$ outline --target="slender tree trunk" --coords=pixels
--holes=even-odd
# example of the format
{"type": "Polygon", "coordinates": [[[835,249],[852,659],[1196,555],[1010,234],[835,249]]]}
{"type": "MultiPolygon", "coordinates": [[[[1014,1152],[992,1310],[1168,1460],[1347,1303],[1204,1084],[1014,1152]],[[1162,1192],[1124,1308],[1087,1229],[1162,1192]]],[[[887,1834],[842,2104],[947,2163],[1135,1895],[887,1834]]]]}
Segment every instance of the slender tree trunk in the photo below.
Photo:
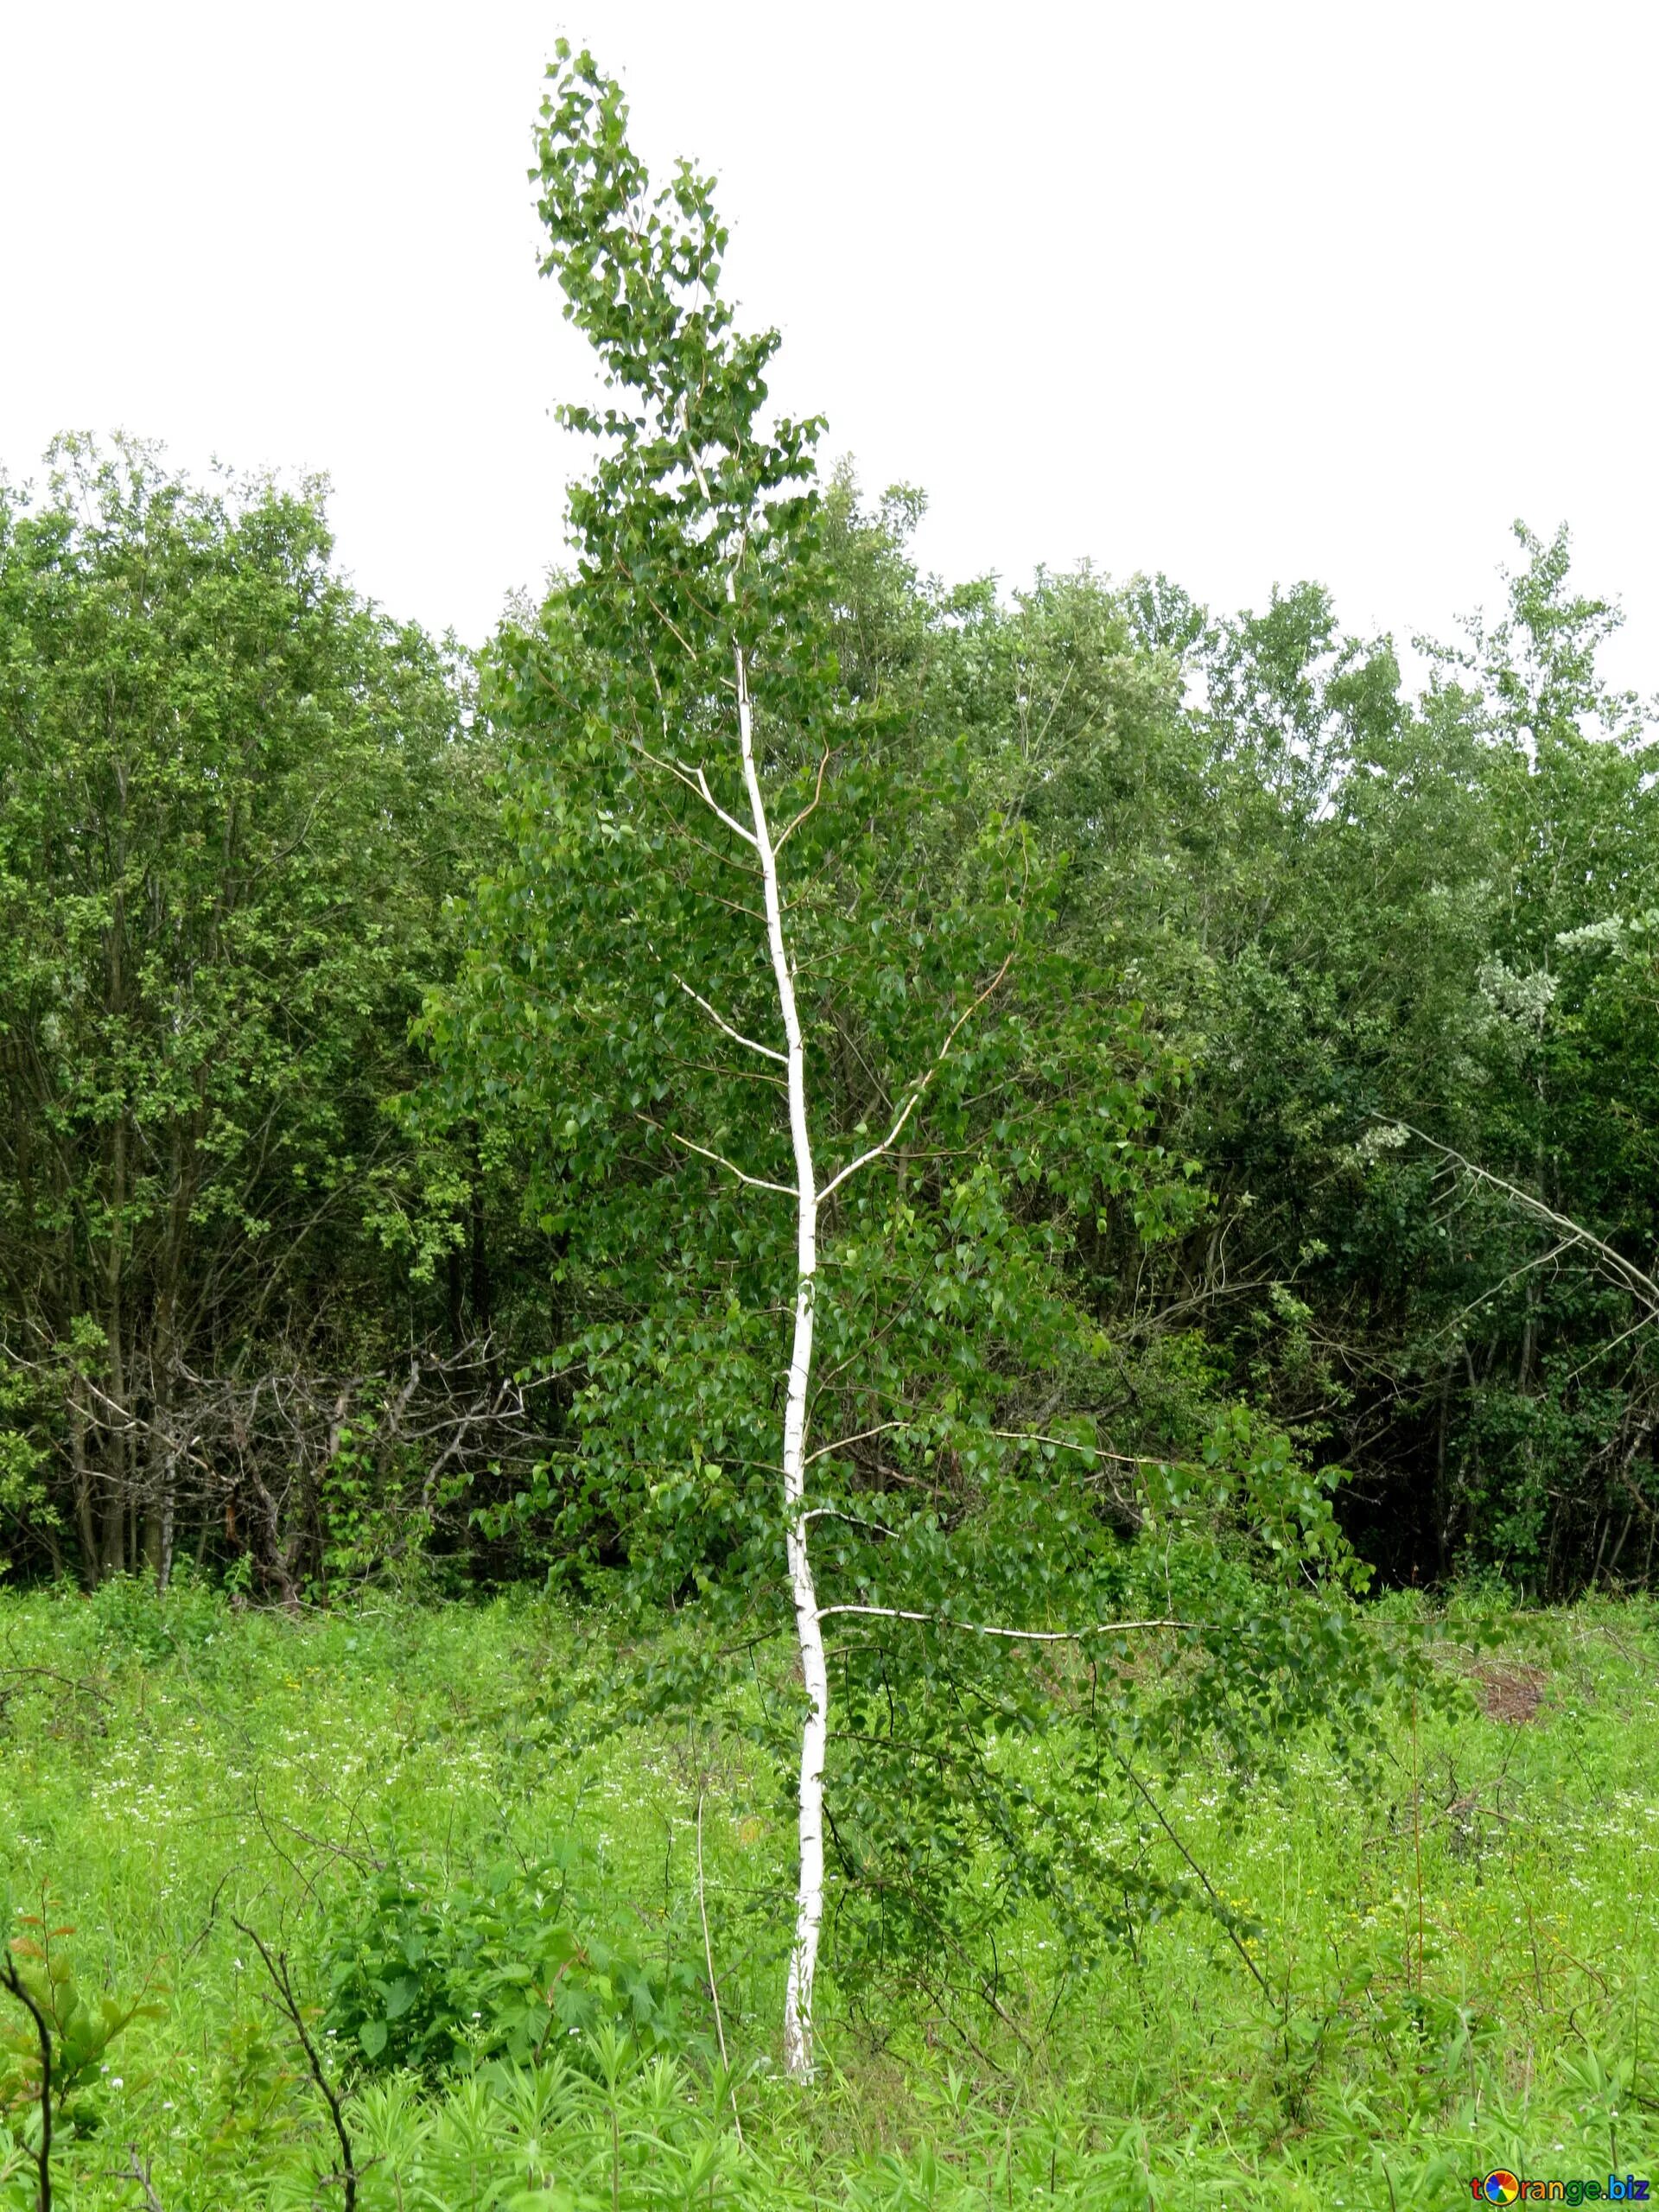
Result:
{"type": "Polygon", "coordinates": [[[783,926],[777,867],[755,761],[746,666],[741,647],[735,653],[741,748],[756,847],[763,878],[767,938],[785,1039],[789,1115],[797,1180],[798,1279],[782,1448],[787,1558],[808,1712],[803,1729],[799,1780],[797,1920],[785,2001],[785,2064],[791,2077],[804,2082],[813,2074],[813,1992],[823,1906],[823,1780],[830,1686],[809,1549],[804,1502],[805,1438],[814,1344],[817,1192],[808,1117],[804,1040],[783,926]]]}
{"type": "Polygon", "coordinates": [[[171,1428],[175,1356],[173,1323],[173,1296],[170,1287],[164,1288],[156,1304],[149,1357],[149,1421],[142,1542],[144,1563],[164,1591],[169,1573],[176,1455],[171,1428]]]}
{"type": "Polygon", "coordinates": [[[1450,1395],[1455,1354],[1448,1354],[1443,1372],[1439,1410],[1436,1458],[1436,1492],[1438,1510],[1438,1571],[1443,1579],[1446,1572],[1449,1550],[1459,1502],[1455,1495],[1447,1495],[1446,1470],[1450,1395]]]}
{"type": "Polygon", "coordinates": [[[164,1593],[169,1586],[175,1554],[176,1501],[175,1495],[176,1472],[175,1461],[169,1459],[161,1516],[160,1554],[157,1567],[158,1589],[164,1593]]]}
{"type": "Polygon", "coordinates": [[[105,1507],[102,1537],[102,1552],[99,1579],[102,1580],[124,1573],[125,1567],[125,1530],[124,1493],[119,1484],[106,1477],[109,1491],[105,1507]]]}
{"type": "Polygon", "coordinates": [[[78,1376],[71,1384],[69,1415],[71,1463],[75,1515],[84,1574],[89,1588],[95,1588],[100,1579],[100,1555],[92,1507],[92,1478],[86,1455],[86,1421],[81,1398],[81,1386],[78,1376]]]}

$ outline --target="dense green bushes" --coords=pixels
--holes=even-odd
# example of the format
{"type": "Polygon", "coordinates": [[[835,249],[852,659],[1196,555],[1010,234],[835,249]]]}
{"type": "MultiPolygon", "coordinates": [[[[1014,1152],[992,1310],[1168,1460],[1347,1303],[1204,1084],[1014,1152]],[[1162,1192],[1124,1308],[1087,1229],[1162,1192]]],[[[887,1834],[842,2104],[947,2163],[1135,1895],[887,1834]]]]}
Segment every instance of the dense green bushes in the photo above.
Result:
{"type": "MultiPolygon", "coordinates": [[[[1573,1224],[1645,1268],[1659,1239],[1655,777],[1644,713],[1596,673],[1613,613],[1571,589],[1565,541],[1523,540],[1503,612],[1408,693],[1389,643],[1346,638],[1324,592],[1298,586],[1258,615],[1215,620],[1171,585],[1049,575],[1010,599],[919,576],[906,550],[918,494],[862,506],[844,470],[817,510],[818,703],[836,802],[862,831],[824,871],[811,1051],[830,1124],[852,1135],[926,1041],[928,991],[991,951],[1000,902],[1021,869],[1019,961],[982,1037],[918,1123],[905,1249],[867,1221],[849,1284],[905,1394],[938,1367],[911,1294],[961,1268],[944,1159],[982,1154],[971,1207],[1028,1310],[1012,1332],[950,1320],[1014,1426],[1076,1420],[1124,1455],[1189,1457],[1229,1405],[1249,1402],[1319,1465],[1347,1468],[1343,1522],[1387,1579],[1429,1582],[1478,1565],[1542,1593],[1646,1580],[1654,1555],[1656,1390],[1648,1308],[1573,1224]],[[1017,1347],[1039,1300],[1069,1318],[1017,1347]],[[1462,1170],[1465,1159],[1567,1224],[1462,1170]]],[[[466,1576],[681,1556],[663,1518],[690,1447],[671,1421],[647,1448],[598,1408],[652,1396],[649,1282],[691,1284],[682,1222],[651,1213],[664,1099],[709,1119],[708,1068],[630,1105],[654,1047],[596,998],[603,932],[575,841],[548,875],[547,808],[560,792],[559,595],[486,654],[482,708],[467,659],[383,617],[338,580],[315,489],[188,486],[142,449],[67,444],[45,494],[0,503],[0,1543],[18,1573],[104,1573],[188,1554],[289,1602],[443,1554],[466,1576]]],[[[728,1482],[693,1481],[704,1529],[680,1560],[748,1543],[745,1465],[765,1489],[766,1243],[711,1185],[702,1243],[740,1297],[670,1391],[728,1482]]]]}
{"type": "Polygon", "coordinates": [[[593,1907],[575,1894],[581,1857],[569,1849],[536,1863],[502,1859],[474,1873],[454,1873],[435,1889],[423,1888],[396,1871],[383,1872],[340,1904],[323,1942],[321,1967],[329,1997],[327,2024],[355,2044],[372,2068],[436,2069],[498,2056],[518,2066],[562,2052],[566,2037],[578,2038],[577,2064],[587,2059],[601,2028],[627,2036],[644,2053],[691,2048],[695,2036],[683,2017],[690,2003],[696,2013],[696,2046],[706,2045],[696,1980],[688,1966],[644,1961],[635,1948],[593,1927],[593,1907]]]}

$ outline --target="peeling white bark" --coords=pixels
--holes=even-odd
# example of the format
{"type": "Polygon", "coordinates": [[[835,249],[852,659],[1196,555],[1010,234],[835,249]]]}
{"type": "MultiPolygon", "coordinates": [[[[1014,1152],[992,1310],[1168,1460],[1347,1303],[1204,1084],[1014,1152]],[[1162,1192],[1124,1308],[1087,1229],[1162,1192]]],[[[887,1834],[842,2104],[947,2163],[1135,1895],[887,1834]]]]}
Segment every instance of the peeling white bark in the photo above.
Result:
{"type": "Polygon", "coordinates": [[[823,1906],[823,1775],[828,1719],[828,1674],[808,1543],[809,1521],[804,1509],[805,1429],[813,1352],[818,1198],[808,1116],[804,1041],[783,924],[775,849],[769,830],[753,748],[752,714],[744,658],[740,648],[735,654],[740,742],[754,843],[763,878],[767,938],[785,1035],[789,1116],[795,1164],[798,1236],[797,1293],[782,1446],[787,1557],[808,1711],[802,1735],[799,1785],[798,1911],[785,1996],[785,2038],[786,2069],[792,2078],[808,2081],[813,2073],[813,1991],[823,1906]]]}

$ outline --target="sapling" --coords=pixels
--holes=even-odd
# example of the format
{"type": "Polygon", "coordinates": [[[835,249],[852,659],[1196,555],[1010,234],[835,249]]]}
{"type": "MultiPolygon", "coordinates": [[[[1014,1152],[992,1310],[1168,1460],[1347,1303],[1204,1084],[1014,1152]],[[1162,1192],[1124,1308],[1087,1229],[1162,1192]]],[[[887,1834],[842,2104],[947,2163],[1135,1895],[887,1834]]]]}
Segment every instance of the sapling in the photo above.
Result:
{"type": "Polygon", "coordinates": [[[21,1930],[0,1952],[0,1986],[23,2008],[27,2021],[0,2030],[0,2114],[30,2106],[39,2110],[39,2136],[35,2149],[39,2212],[50,2212],[54,2136],[58,2121],[90,2128],[99,2124],[94,2094],[108,2070],[108,2050],[135,2018],[159,2017],[161,2006],[143,1998],[128,2004],[106,1992],[95,1995],[86,1988],[65,1946],[76,1929],[71,1925],[51,1925],[50,1898],[43,1893],[39,1913],[18,1916],[21,1930]]]}
{"type": "Polygon", "coordinates": [[[788,1618],[798,1671],[796,1885],[782,2025],[788,2073],[810,2079],[829,1841],[874,1952],[932,1945],[1005,2021],[995,1925],[1021,1897],[1040,1897],[1079,1942],[1100,1894],[1167,1902],[1133,1840],[1121,1863],[1098,1812],[1129,1749],[1162,1758],[1200,1736],[1236,1748],[1315,1715],[1365,1711],[1370,1687],[1343,1595],[1360,1574],[1336,1532],[1328,1491],[1268,1430],[1229,1416],[1193,1467],[1127,1461],[1135,1498],[1109,1492],[1115,1456],[1092,1416],[1113,1352],[1059,1264],[1086,1237],[1152,1242],[1203,1210],[1190,1168],[1156,1141],[1159,1103],[1179,1076],[1109,969],[1062,944],[1052,924],[1064,865],[1034,860],[1013,799],[877,682],[850,688],[836,654],[845,598],[816,450],[821,425],[768,412],[766,376],[779,339],[737,330],[710,182],[684,162],[656,190],[631,145],[619,86],[562,43],[543,111],[537,171],[551,272],[604,370],[610,403],[563,410],[599,453],[569,498],[574,565],[533,620],[510,623],[493,655],[486,701],[512,749],[506,820],[515,859],[480,891],[468,975],[429,1024],[459,1090],[526,1118],[543,1225],[559,1239],[575,1447],[527,1497],[556,1510],[569,1548],[615,1560],[673,1601],[700,1593],[761,1634],[788,1618]],[[1037,1788],[1021,1766],[1021,1737],[1054,1751],[1056,1781],[1037,1788]],[[1144,1649],[1157,1656],[1146,1694],[1128,1696],[1144,1649]],[[839,1760],[839,1809],[825,1802],[830,1753],[839,1760]],[[832,1667],[844,1718],[831,1735],[832,1667]]]}

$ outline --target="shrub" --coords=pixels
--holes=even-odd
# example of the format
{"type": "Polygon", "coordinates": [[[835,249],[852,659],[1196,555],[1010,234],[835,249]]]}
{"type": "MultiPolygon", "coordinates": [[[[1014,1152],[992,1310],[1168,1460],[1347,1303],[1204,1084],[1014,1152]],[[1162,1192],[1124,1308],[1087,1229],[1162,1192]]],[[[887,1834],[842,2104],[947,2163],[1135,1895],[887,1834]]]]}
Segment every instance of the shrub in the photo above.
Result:
{"type": "Polygon", "coordinates": [[[335,1911],[325,1942],[329,2029],[354,2042],[371,2068],[438,2070],[467,2058],[502,2057],[518,2064],[540,2058],[563,2042],[581,2058],[588,2035],[608,2024],[649,2051],[683,2051],[700,2044],[701,1985],[690,1967],[645,1961],[628,1943],[580,1923],[570,1885],[573,1855],[566,1853],[523,1868],[508,1861],[448,1882],[440,1896],[428,1892],[397,1869],[384,1871],[335,1911]]]}

